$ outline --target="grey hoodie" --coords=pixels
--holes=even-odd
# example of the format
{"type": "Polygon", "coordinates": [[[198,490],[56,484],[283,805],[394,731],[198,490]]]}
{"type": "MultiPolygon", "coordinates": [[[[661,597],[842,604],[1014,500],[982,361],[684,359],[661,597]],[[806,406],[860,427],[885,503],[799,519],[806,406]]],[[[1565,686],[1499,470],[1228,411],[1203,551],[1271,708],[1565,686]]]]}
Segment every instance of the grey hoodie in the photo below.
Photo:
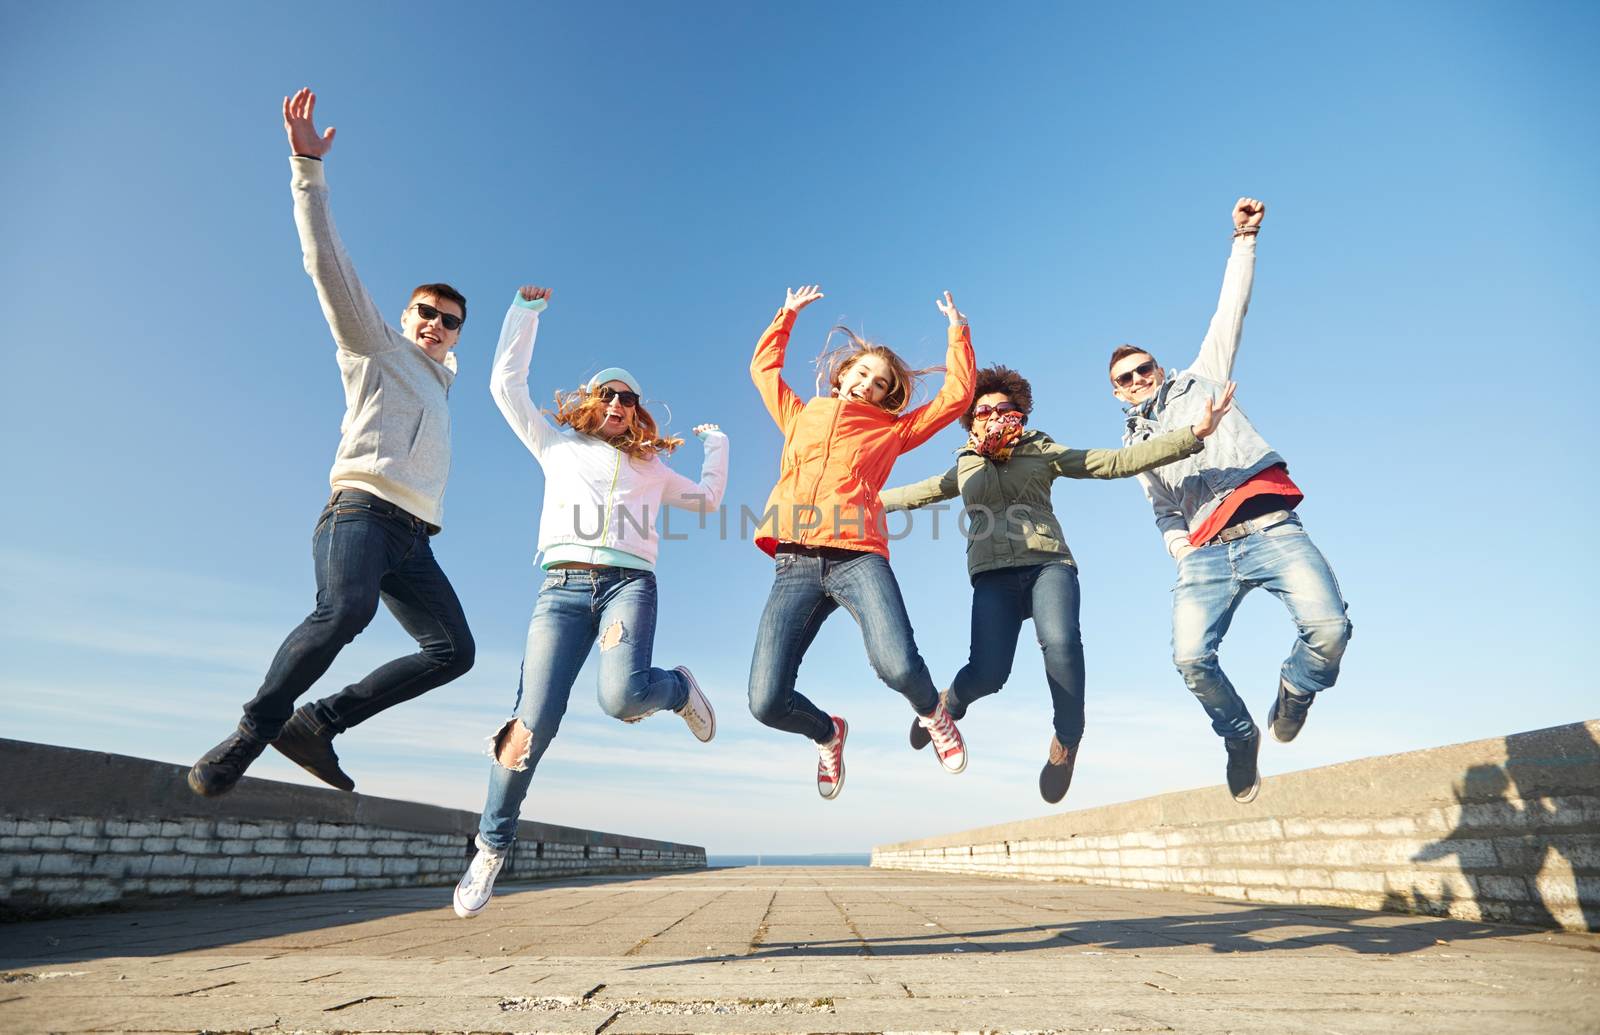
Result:
{"type": "Polygon", "coordinates": [[[431,525],[441,526],[451,451],[447,393],[457,370],[453,351],[441,365],[387,324],[361,283],[333,225],[322,161],[293,155],[291,161],[294,210],[306,270],[315,284],[321,306],[336,344],[346,403],[339,445],[329,479],[332,487],[359,489],[385,499],[431,525]]]}

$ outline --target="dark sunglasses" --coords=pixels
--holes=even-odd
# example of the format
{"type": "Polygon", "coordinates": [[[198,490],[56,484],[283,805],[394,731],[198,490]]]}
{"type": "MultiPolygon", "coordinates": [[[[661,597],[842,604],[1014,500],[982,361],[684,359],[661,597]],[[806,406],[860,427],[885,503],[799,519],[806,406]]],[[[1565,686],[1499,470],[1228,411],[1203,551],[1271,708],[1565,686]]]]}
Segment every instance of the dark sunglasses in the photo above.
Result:
{"type": "Polygon", "coordinates": [[[625,390],[619,391],[607,386],[598,389],[598,398],[604,403],[608,404],[614,399],[619,400],[624,407],[633,408],[639,403],[640,397],[637,393],[625,390]]]}
{"type": "Polygon", "coordinates": [[[420,318],[425,321],[438,319],[446,330],[455,331],[462,326],[463,318],[444,312],[433,306],[423,303],[417,303],[410,307],[415,309],[420,318]]]}
{"type": "Polygon", "coordinates": [[[977,406],[974,411],[974,416],[978,418],[984,418],[994,415],[1016,412],[1021,412],[1020,406],[1010,403],[1003,403],[995,405],[983,404],[977,406]]]}
{"type": "Polygon", "coordinates": [[[1155,364],[1153,360],[1148,360],[1133,368],[1115,376],[1114,383],[1120,387],[1126,387],[1132,384],[1135,377],[1148,377],[1155,369],[1155,364]]]}

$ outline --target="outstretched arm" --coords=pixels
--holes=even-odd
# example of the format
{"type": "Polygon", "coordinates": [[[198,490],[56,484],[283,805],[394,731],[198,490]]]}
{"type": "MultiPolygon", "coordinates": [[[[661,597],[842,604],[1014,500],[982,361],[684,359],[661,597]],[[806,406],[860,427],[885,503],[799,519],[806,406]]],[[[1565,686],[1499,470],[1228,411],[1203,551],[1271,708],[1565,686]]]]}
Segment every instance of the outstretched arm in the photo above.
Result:
{"type": "Polygon", "coordinates": [[[911,510],[956,497],[960,493],[956,467],[952,466],[946,473],[906,485],[880,491],[880,500],[886,512],[911,510]]]}
{"type": "Polygon", "coordinates": [[[490,388],[497,407],[513,430],[537,459],[541,458],[545,449],[560,438],[560,434],[532,402],[527,385],[529,365],[538,329],[540,313],[547,307],[551,293],[549,289],[526,284],[517,292],[506,315],[492,365],[490,388]]]}
{"type": "Polygon", "coordinates": [[[1230,408],[1236,385],[1230,382],[1219,400],[1207,399],[1200,420],[1193,426],[1120,449],[1072,449],[1052,443],[1046,450],[1056,475],[1064,477],[1110,479],[1136,475],[1202,451],[1204,439],[1214,432],[1230,408]]]}
{"type": "Polygon", "coordinates": [[[927,441],[935,433],[961,416],[970,404],[975,384],[975,363],[967,317],[956,308],[950,292],[946,291],[936,304],[949,321],[945,381],[934,399],[906,415],[899,423],[902,435],[902,452],[906,452],[927,441]]]}
{"type": "Polygon", "coordinates": [[[316,288],[323,311],[338,348],[364,355],[380,353],[404,343],[388,326],[360,280],[333,224],[322,159],[332,147],[335,130],[331,127],[319,137],[313,119],[316,96],[308,87],[283,101],[284,126],[291,147],[292,189],[295,219],[302,249],[304,265],[316,288]]]}
{"type": "Polygon", "coordinates": [[[1202,377],[1219,382],[1230,380],[1252,291],[1255,260],[1256,237],[1264,216],[1265,204],[1248,197],[1237,200],[1232,213],[1235,230],[1232,250],[1227,265],[1217,308],[1191,370],[1202,377]]]}
{"type": "Polygon", "coordinates": [[[781,431],[785,431],[804,405],[781,375],[787,342],[799,310],[824,296],[818,285],[804,285],[798,289],[787,289],[785,304],[758,341],[750,366],[751,376],[770,414],[781,431]]]}
{"type": "Polygon", "coordinates": [[[662,500],[663,506],[671,506],[699,513],[714,511],[722,502],[728,478],[728,436],[715,424],[700,424],[693,429],[694,434],[702,440],[705,452],[700,481],[696,483],[668,468],[668,477],[662,500]]]}

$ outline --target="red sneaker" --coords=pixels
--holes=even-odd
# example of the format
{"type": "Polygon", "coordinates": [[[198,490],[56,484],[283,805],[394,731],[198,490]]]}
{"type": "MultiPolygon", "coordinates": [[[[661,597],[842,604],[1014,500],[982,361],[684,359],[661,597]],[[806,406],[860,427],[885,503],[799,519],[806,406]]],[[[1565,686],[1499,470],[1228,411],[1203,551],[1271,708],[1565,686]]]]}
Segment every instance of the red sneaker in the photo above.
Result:
{"type": "Polygon", "coordinates": [[[918,717],[917,722],[929,735],[940,763],[946,771],[953,774],[962,772],[967,766],[967,755],[963,739],[941,698],[932,716],[918,717]]]}
{"type": "Polygon", "coordinates": [[[841,717],[831,716],[835,735],[827,743],[817,745],[819,756],[816,779],[818,792],[824,799],[831,800],[839,795],[844,779],[843,751],[848,730],[847,723],[841,717]]]}

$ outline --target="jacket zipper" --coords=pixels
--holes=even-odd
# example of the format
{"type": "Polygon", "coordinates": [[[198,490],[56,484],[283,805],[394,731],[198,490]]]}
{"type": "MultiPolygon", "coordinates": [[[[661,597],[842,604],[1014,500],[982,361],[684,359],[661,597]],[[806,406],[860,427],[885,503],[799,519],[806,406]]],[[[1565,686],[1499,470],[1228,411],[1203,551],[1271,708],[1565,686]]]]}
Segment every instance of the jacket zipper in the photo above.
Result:
{"type": "Polygon", "coordinates": [[[599,544],[601,548],[606,548],[606,538],[609,527],[609,520],[615,495],[616,486],[619,474],[622,454],[620,450],[615,450],[616,456],[616,462],[614,467],[612,480],[608,492],[599,544]]]}

